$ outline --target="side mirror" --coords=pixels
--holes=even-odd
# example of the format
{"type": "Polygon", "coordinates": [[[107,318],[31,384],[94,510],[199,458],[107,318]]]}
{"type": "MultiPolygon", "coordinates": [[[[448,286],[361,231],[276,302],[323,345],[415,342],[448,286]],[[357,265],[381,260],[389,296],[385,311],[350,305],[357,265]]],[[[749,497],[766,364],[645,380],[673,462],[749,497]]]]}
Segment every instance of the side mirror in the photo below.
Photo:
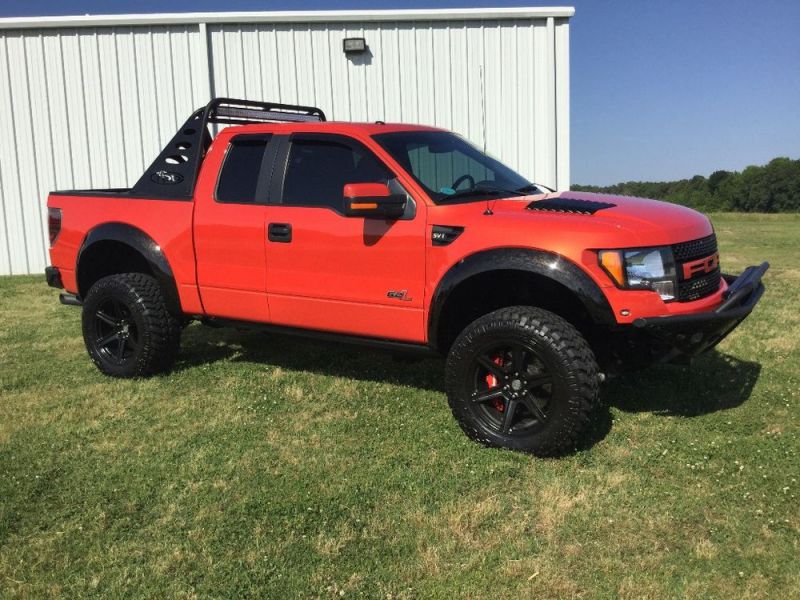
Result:
{"type": "Polygon", "coordinates": [[[387,184],[379,183],[351,183],[344,186],[344,214],[349,217],[360,217],[384,219],[397,219],[403,216],[406,206],[406,194],[392,194],[387,184]]]}

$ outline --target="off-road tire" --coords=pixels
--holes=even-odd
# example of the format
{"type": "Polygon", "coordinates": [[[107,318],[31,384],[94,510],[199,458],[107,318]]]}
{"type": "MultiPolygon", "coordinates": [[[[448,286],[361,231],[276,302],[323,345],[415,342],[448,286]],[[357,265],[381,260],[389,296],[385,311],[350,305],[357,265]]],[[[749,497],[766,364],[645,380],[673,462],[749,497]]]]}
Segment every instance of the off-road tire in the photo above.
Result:
{"type": "MultiPolygon", "coordinates": [[[[584,337],[566,320],[548,311],[528,306],[516,306],[497,310],[478,319],[465,328],[451,347],[446,364],[445,387],[450,407],[458,423],[469,437],[485,445],[529,452],[538,456],[560,455],[574,450],[589,423],[598,398],[598,367],[593,352],[584,337]],[[522,406],[522,419],[527,416],[527,424],[517,432],[514,425],[506,432],[506,424],[495,425],[491,412],[510,407],[512,386],[499,398],[480,404],[478,398],[502,388],[501,374],[514,367],[503,365],[505,350],[500,353],[489,370],[479,371],[486,362],[485,348],[502,347],[507,344],[510,349],[508,355],[513,360],[515,348],[521,348],[522,354],[531,363],[525,366],[525,379],[520,387],[536,389],[534,396],[526,395],[526,402],[514,400],[517,413],[522,406]],[[489,383],[482,383],[490,371],[495,373],[489,383]],[[536,388],[536,381],[547,381],[547,371],[551,381],[536,388]],[[538,396],[544,397],[549,390],[550,398],[535,400],[538,396]],[[487,387],[482,391],[476,389],[483,385],[487,387]],[[545,409],[538,405],[546,402],[545,409]]],[[[507,377],[515,378],[513,373],[508,373],[504,383],[515,383],[507,377]]],[[[500,421],[507,415],[497,412],[500,421]]]]}
{"type": "Polygon", "coordinates": [[[181,319],[168,310],[161,287],[153,277],[140,273],[125,273],[105,277],[97,281],[89,290],[83,304],[82,327],[85,344],[91,359],[102,372],[111,376],[125,378],[144,377],[167,371],[172,367],[179,350],[181,330],[181,319]],[[120,347],[119,335],[113,340],[114,331],[121,332],[124,323],[125,343],[120,347]],[[107,346],[99,346],[100,341],[111,338],[107,346]],[[108,316],[116,308],[121,317],[108,316]],[[117,354],[124,354],[123,358],[118,360],[117,354]]]}

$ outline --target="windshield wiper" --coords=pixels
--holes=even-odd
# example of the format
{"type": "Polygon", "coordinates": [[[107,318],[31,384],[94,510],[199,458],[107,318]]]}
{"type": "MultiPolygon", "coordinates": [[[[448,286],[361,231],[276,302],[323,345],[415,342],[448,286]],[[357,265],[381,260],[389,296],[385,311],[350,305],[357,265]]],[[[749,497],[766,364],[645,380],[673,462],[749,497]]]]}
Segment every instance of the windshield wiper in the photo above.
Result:
{"type": "Polygon", "coordinates": [[[506,195],[523,196],[528,194],[520,190],[515,190],[479,185],[469,189],[460,191],[453,194],[446,196],[438,201],[441,203],[445,203],[452,200],[477,195],[506,195]]]}
{"type": "Polygon", "coordinates": [[[514,191],[522,193],[527,193],[537,191],[541,191],[541,188],[550,192],[555,192],[555,190],[549,187],[542,184],[536,183],[530,183],[514,191]]]}

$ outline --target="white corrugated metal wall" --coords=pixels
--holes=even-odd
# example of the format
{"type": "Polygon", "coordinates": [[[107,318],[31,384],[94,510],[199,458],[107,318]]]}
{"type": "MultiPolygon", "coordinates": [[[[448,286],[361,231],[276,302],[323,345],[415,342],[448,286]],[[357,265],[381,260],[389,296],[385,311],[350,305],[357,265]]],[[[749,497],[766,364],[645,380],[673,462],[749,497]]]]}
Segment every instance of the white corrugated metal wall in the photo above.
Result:
{"type": "Polygon", "coordinates": [[[522,173],[549,186],[561,189],[569,187],[568,18],[572,9],[489,9],[485,10],[294,13],[268,13],[72,18],[69,29],[56,20],[23,21],[0,18],[0,261],[0,274],[40,273],[47,264],[46,195],[52,189],[131,186],[193,109],[206,103],[211,95],[317,105],[332,119],[364,121],[385,120],[435,125],[457,131],[522,173]],[[365,37],[369,53],[346,58],[341,46],[344,37],[365,37]]]}
{"type": "Polygon", "coordinates": [[[48,190],[96,187],[124,187],[132,185],[194,108],[208,101],[208,88],[205,61],[195,26],[166,26],[149,28],[34,29],[3,32],[0,41],[0,151],[0,192],[2,200],[0,258],[0,274],[42,272],[47,263],[48,238],[45,206],[48,190]]]}

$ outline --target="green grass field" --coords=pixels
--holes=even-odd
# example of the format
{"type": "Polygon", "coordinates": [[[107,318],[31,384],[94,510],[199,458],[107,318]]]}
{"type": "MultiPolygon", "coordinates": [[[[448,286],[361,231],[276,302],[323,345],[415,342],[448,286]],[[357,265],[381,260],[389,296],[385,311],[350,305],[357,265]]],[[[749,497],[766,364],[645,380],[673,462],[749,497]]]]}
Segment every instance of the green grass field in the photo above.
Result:
{"type": "Polygon", "coordinates": [[[369,598],[688,597],[697,598],[800,597],[800,249],[800,215],[719,215],[713,216],[726,272],[768,258],[767,293],[754,314],[714,352],[699,358],[691,369],[663,365],[605,385],[595,425],[583,449],[565,458],[546,461],[470,443],[452,420],[442,389],[443,362],[434,359],[408,366],[376,352],[192,325],[185,334],[180,361],[173,374],[139,382],[105,379],[88,360],[81,337],[79,310],[61,306],[41,277],[0,278],[0,597],[294,598],[369,598]]]}

